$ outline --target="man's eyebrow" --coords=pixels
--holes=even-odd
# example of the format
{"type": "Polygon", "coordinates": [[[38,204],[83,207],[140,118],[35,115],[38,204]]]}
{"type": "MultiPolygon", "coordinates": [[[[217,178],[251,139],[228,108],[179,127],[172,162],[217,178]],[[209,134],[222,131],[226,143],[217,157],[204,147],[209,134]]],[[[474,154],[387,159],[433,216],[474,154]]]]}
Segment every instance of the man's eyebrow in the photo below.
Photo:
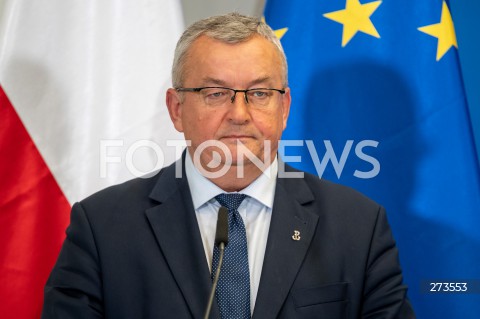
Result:
{"type": "Polygon", "coordinates": [[[225,81],[219,79],[208,77],[206,77],[202,79],[202,83],[204,83],[204,85],[216,85],[225,87],[227,85],[225,81]]]}
{"type": "MultiPolygon", "coordinates": [[[[206,77],[202,79],[202,85],[208,85],[206,86],[212,85],[216,85],[224,87],[228,86],[227,82],[223,80],[210,77],[206,77]]],[[[249,82],[247,89],[258,84],[268,82],[272,79],[271,78],[270,76],[263,76],[249,82]]]]}
{"type": "Polygon", "coordinates": [[[263,77],[258,78],[250,82],[249,87],[262,83],[269,82],[267,81],[271,80],[271,77],[267,76],[263,76],[263,77]]]}

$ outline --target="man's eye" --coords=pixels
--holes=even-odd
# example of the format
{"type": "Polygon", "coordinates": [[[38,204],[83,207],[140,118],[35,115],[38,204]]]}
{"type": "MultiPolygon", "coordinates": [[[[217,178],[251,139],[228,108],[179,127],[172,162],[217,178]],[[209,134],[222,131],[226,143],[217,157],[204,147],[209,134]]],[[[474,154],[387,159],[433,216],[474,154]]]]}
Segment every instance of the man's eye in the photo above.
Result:
{"type": "Polygon", "coordinates": [[[267,91],[257,90],[256,91],[252,91],[250,92],[252,97],[257,98],[263,98],[268,97],[268,93],[267,91]]]}
{"type": "Polygon", "coordinates": [[[225,97],[227,94],[228,93],[224,90],[214,90],[205,92],[206,93],[206,97],[212,99],[216,99],[225,97]]]}

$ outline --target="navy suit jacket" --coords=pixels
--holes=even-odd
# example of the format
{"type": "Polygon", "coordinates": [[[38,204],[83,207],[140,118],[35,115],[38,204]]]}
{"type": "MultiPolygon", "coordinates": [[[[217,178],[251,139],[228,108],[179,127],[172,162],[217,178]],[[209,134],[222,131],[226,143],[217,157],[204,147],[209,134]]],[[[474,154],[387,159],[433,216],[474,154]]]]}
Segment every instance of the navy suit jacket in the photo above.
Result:
{"type": "MultiPolygon", "coordinates": [[[[74,205],[71,214],[71,221],[60,255],[47,283],[42,318],[202,318],[212,284],[186,177],[176,179],[174,164],[150,178],[139,178],[101,191],[74,205]]],[[[306,173],[303,179],[278,178],[275,194],[273,209],[265,256],[253,318],[414,318],[413,312],[406,298],[406,288],[403,284],[397,249],[382,207],[351,189],[322,180],[306,173]],[[294,231],[299,231],[300,240],[293,240],[294,231]]],[[[211,318],[219,318],[218,307],[214,304],[211,318]]]]}

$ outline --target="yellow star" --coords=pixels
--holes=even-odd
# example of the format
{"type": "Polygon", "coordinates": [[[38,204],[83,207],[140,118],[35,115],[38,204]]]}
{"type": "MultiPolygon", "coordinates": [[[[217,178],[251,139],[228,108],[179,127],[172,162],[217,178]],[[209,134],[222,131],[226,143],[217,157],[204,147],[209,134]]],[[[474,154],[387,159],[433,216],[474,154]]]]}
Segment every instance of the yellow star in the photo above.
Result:
{"type": "Polygon", "coordinates": [[[288,30],[288,28],[280,28],[282,29],[274,30],[274,32],[278,39],[281,39],[288,30]]]}
{"type": "Polygon", "coordinates": [[[382,1],[376,1],[364,4],[360,4],[359,0],[346,0],[346,7],[345,9],[324,14],[323,16],[336,22],[343,24],[342,47],[345,47],[348,43],[355,35],[359,31],[377,38],[381,38],[370,19],[370,17],[380,5],[382,1]]]}
{"type": "MultiPolygon", "coordinates": [[[[281,39],[288,30],[288,28],[283,28],[275,30],[274,31],[274,32],[277,38],[280,39],[281,39]]],[[[265,18],[266,17],[262,17],[262,21],[265,23],[266,23],[265,18]]]]}
{"type": "Polygon", "coordinates": [[[436,61],[440,60],[452,46],[458,47],[454,27],[453,21],[448,7],[444,0],[443,3],[440,23],[426,26],[418,28],[418,30],[434,37],[438,38],[437,45],[437,50],[436,61]]]}

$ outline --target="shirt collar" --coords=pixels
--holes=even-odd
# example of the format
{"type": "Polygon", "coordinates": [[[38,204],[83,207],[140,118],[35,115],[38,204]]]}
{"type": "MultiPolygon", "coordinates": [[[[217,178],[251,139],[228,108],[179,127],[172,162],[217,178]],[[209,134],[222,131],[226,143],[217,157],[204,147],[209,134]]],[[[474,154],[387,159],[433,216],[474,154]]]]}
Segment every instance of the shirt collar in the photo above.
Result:
{"type": "MultiPolygon", "coordinates": [[[[186,151],[185,162],[185,170],[190,189],[191,194],[194,207],[196,210],[211,200],[216,196],[225,192],[220,188],[201,174],[195,166],[188,151],[186,151]]],[[[278,168],[278,161],[276,156],[272,164],[260,176],[244,189],[238,192],[246,195],[258,201],[267,207],[272,208],[273,204],[278,168]]]]}

